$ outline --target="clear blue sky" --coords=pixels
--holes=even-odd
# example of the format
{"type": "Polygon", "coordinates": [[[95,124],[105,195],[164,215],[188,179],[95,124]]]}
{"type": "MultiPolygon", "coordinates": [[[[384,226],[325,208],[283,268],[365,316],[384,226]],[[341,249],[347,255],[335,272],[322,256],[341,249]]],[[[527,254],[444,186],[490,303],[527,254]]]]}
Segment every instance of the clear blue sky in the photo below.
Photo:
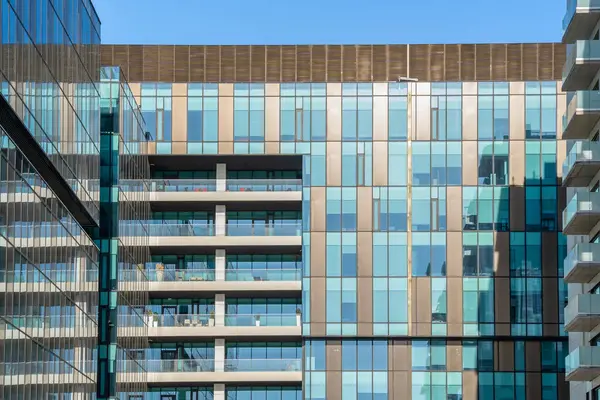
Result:
{"type": "Polygon", "coordinates": [[[566,6],[566,0],[304,0],[94,0],[95,6],[102,22],[102,42],[110,44],[365,44],[406,43],[487,43],[517,42],[544,42],[559,41],[562,33],[562,20],[566,6]]]}

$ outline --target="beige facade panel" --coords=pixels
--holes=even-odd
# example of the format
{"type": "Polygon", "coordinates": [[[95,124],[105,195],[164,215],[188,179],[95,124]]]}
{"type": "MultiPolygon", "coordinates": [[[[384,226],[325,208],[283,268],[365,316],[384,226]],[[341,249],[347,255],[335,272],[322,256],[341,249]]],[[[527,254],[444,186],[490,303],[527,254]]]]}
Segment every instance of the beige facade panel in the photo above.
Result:
{"type": "Polygon", "coordinates": [[[280,97],[265,97],[265,142],[278,142],[280,139],[280,97]]]}
{"type": "Polygon", "coordinates": [[[310,227],[312,232],[326,232],[326,187],[310,187],[311,194],[310,207],[310,227]]]}
{"type": "MultiPolygon", "coordinates": [[[[176,97],[173,92],[172,105],[172,142],[187,142],[187,97],[176,97]]],[[[181,84],[175,84],[176,86],[181,84]]]]}
{"type": "Polygon", "coordinates": [[[328,142],[326,151],[327,155],[326,166],[326,180],[327,186],[341,186],[341,142],[328,142]]]}
{"type": "MultiPolygon", "coordinates": [[[[375,95],[373,99],[373,141],[384,141],[388,139],[388,127],[389,119],[388,102],[387,91],[384,96],[379,96],[375,95]]],[[[378,85],[381,86],[382,84],[378,83],[374,83],[374,94],[376,94],[376,89],[379,89],[378,85]]]]}
{"type": "Polygon", "coordinates": [[[337,97],[327,96],[327,139],[329,142],[341,140],[342,124],[341,126],[342,116],[342,97],[337,97]]]}
{"type": "Polygon", "coordinates": [[[357,187],[357,228],[358,232],[371,232],[373,226],[372,222],[373,216],[373,196],[371,187],[357,187]]]}
{"type": "Polygon", "coordinates": [[[388,183],[388,142],[378,141],[373,143],[373,186],[386,186],[388,183]]]}
{"type": "MultiPolygon", "coordinates": [[[[511,90],[511,94],[509,97],[509,115],[510,137],[511,140],[525,140],[525,97],[522,95],[513,95],[511,90]]],[[[512,85],[511,88],[512,91],[512,85]]]]}

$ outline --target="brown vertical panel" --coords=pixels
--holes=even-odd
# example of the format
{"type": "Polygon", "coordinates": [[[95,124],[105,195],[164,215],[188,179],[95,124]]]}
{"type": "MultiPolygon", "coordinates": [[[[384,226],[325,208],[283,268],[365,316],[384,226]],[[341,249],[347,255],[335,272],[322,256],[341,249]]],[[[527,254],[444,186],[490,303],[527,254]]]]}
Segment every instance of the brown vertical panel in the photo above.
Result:
{"type": "Polygon", "coordinates": [[[312,60],[311,77],[312,82],[327,82],[327,62],[326,47],[323,45],[312,45],[311,48],[311,58],[312,60]]]}
{"type": "Polygon", "coordinates": [[[463,400],[478,400],[478,375],[477,371],[463,371],[463,400]]]}
{"type": "Polygon", "coordinates": [[[509,143],[510,181],[510,186],[523,186],[525,182],[524,174],[525,154],[525,142],[520,140],[511,140],[509,143]]]}
{"type": "MultiPolygon", "coordinates": [[[[219,142],[233,142],[233,132],[234,128],[233,124],[234,108],[234,98],[229,96],[220,96],[218,100],[219,113],[218,128],[218,138],[219,142]]],[[[222,92],[221,88],[225,88],[233,84],[220,83],[219,87],[219,91],[222,92]]]]}
{"type": "Polygon", "coordinates": [[[388,181],[388,143],[384,141],[373,142],[373,186],[386,186],[388,181]]]}
{"type": "Polygon", "coordinates": [[[188,82],[190,79],[189,73],[190,71],[190,46],[175,46],[174,79],[175,82],[188,82]]]}
{"type": "Polygon", "coordinates": [[[463,141],[462,146],[462,150],[463,168],[462,172],[463,178],[463,185],[477,185],[478,181],[478,153],[477,142],[473,141],[463,141]]]}
{"type": "Polygon", "coordinates": [[[357,187],[357,230],[360,232],[372,232],[372,217],[373,213],[372,206],[373,199],[372,198],[372,187],[357,187]]]}
{"type": "Polygon", "coordinates": [[[510,335],[510,308],[506,306],[510,303],[510,279],[508,278],[499,277],[494,279],[495,312],[496,334],[500,336],[505,335],[510,335]]]}
{"type": "Polygon", "coordinates": [[[220,82],[229,83],[235,82],[235,68],[236,70],[235,56],[236,46],[220,46],[220,82]]]}
{"type": "Polygon", "coordinates": [[[282,61],[281,66],[281,82],[295,82],[297,78],[296,73],[296,67],[297,63],[296,58],[296,46],[291,45],[281,46],[282,61]]]}
{"type": "Polygon", "coordinates": [[[279,154],[280,152],[279,142],[271,142],[267,141],[265,144],[265,153],[268,154],[279,154]]]}
{"type": "Polygon", "coordinates": [[[342,82],[342,49],[340,45],[327,45],[326,52],[327,50],[327,82],[342,82]]]}
{"type": "Polygon", "coordinates": [[[372,45],[372,52],[373,53],[372,60],[372,70],[373,80],[383,82],[388,80],[388,76],[387,45],[372,45]]]}
{"type": "Polygon", "coordinates": [[[509,206],[510,212],[510,231],[524,231],[524,224],[525,216],[524,201],[525,203],[524,194],[524,188],[522,187],[514,186],[510,188],[510,202],[509,206]]]}
{"type": "Polygon", "coordinates": [[[395,371],[389,374],[390,378],[388,384],[389,396],[389,400],[406,400],[410,399],[410,386],[411,388],[410,372],[404,371],[395,371]]]}
{"type": "Polygon", "coordinates": [[[372,277],[373,273],[372,262],[372,247],[373,241],[371,232],[359,232],[357,235],[357,249],[358,277],[372,277]]]}
{"type": "Polygon", "coordinates": [[[143,70],[143,57],[144,59],[143,50],[143,46],[135,45],[137,46],[129,46],[129,63],[127,79],[131,82],[139,82],[143,81],[144,77],[143,70]]]}
{"type": "MultiPolygon", "coordinates": [[[[406,77],[408,74],[408,59],[409,47],[412,56],[412,46],[404,45],[388,45],[388,77],[387,81],[396,81],[400,77],[406,77]]],[[[414,73],[411,69],[411,75],[414,73]]]]}
{"type": "Polygon", "coordinates": [[[491,79],[495,81],[507,81],[507,49],[505,44],[491,44],[491,79]]]}
{"type": "MultiPolygon", "coordinates": [[[[388,111],[388,96],[375,96],[373,99],[373,140],[377,141],[382,140],[384,141],[388,139],[388,124],[389,120],[388,111]]],[[[378,83],[373,86],[377,87],[378,83]]]]}
{"type": "MultiPolygon", "coordinates": [[[[341,141],[341,130],[342,102],[341,97],[335,96],[327,96],[327,141],[341,141]]],[[[327,84],[327,89],[329,94],[331,86],[338,86],[338,88],[341,92],[341,84],[327,84]]]]}
{"type": "Polygon", "coordinates": [[[461,341],[448,341],[446,350],[447,354],[446,355],[447,365],[446,367],[447,371],[461,371],[461,373],[463,369],[462,362],[462,345],[461,341]]]}
{"type": "Polygon", "coordinates": [[[159,59],[159,50],[158,46],[143,46],[143,81],[151,81],[157,82],[159,79],[158,65],[159,59]]]}
{"type": "Polygon", "coordinates": [[[409,64],[410,78],[414,78],[418,79],[422,81],[430,81],[430,62],[429,58],[430,54],[430,45],[424,44],[426,45],[409,45],[409,64]]]}
{"type": "Polygon", "coordinates": [[[129,46],[125,45],[118,45],[113,47],[113,65],[119,66],[124,74],[129,80],[129,46]]]}
{"type": "Polygon", "coordinates": [[[326,228],[325,224],[326,218],[326,187],[311,187],[310,208],[310,228],[312,232],[318,231],[319,232],[325,232],[326,228]]]}
{"type": "Polygon", "coordinates": [[[206,47],[194,45],[189,48],[189,76],[190,82],[209,82],[216,83],[219,79],[219,59],[217,54],[216,60],[210,60],[213,65],[211,65],[211,76],[205,77],[205,55],[206,47]],[[217,66],[214,65],[216,61],[217,66]]]}
{"type": "MultiPolygon", "coordinates": [[[[280,136],[280,97],[271,97],[269,96],[265,98],[265,138],[267,142],[279,142],[280,136]]],[[[266,85],[268,89],[271,85],[276,85],[278,92],[279,85],[267,83],[266,85]]]]}
{"type": "MultiPolygon", "coordinates": [[[[310,280],[311,287],[310,294],[310,320],[311,324],[318,323],[326,323],[326,311],[325,307],[326,301],[326,283],[324,277],[311,277],[310,280]]],[[[316,335],[317,333],[311,328],[311,334],[316,335]]],[[[323,329],[323,334],[325,333],[325,329],[323,329]]]]}
{"type": "Polygon", "coordinates": [[[447,240],[447,276],[452,277],[463,277],[463,263],[462,240],[462,232],[449,232],[446,234],[447,240]]]}
{"type": "Polygon", "coordinates": [[[266,58],[267,62],[266,69],[266,76],[267,82],[279,83],[281,80],[281,46],[266,46],[266,58]]]}
{"type": "MultiPolygon", "coordinates": [[[[542,251],[542,277],[550,277],[557,278],[558,276],[557,261],[558,263],[556,251],[542,251]]],[[[555,232],[542,232],[542,249],[556,249],[558,245],[557,242],[557,236],[555,232]]]]}
{"type": "Polygon", "coordinates": [[[326,237],[325,232],[314,232],[314,230],[311,234],[311,245],[310,258],[311,270],[310,272],[312,277],[326,277],[326,269],[325,265],[326,261],[326,237]]]}
{"type": "Polygon", "coordinates": [[[296,69],[297,77],[297,82],[310,82],[311,78],[311,51],[310,46],[306,45],[296,45],[297,59],[296,63],[297,67],[296,69]]]}
{"type": "Polygon", "coordinates": [[[372,63],[372,45],[357,45],[357,60],[356,64],[357,68],[357,81],[362,82],[373,82],[372,63]]]}
{"type": "Polygon", "coordinates": [[[174,50],[174,46],[170,45],[166,46],[159,46],[159,82],[174,82],[174,71],[175,67],[174,50]]]}
{"type": "Polygon", "coordinates": [[[558,400],[568,400],[570,397],[570,384],[565,379],[564,373],[559,373],[558,372],[557,377],[558,385],[557,383],[558,400]]]}
{"type": "Polygon", "coordinates": [[[187,154],[187,142],[177,142],[173,141],[172,143],[171,154],[187,154]]]}
{"type": "Polygon", "coordinates": [[[416,302],[411,305],[416,310],[416,314],[413,314],[416,318],[412,320],[417,323],[417,336],[427,336],[431,335],[431,312],[432,308],[431,303],[431,279],[427,277],[419,277],[413,279],[413,288],[416,288],[416,302]]]}
{"type": "Polygon", "coordinates": [[[525,359],[526,369],[528,371],[535,372],[539,372],[541,369],[541,347],[540,342],[528,341],[525,344],[525,351],[526,355],[525,359]]]}
{"type": "Polygon", "coordinates": [[[371,277],[357,277],[357,306],[358,328],[358,336],[373,336],[373,319],[372,315],[373,311],[373,286],[371,277]]]}
{"type": "Polygon", "coordinates": [[[538,78],[541,80],[552,80],[554,77],[554,55],[553,53],[554,49],[554,45],[551,43],[542,43],[538,45],[538,78]]]}
{"type": "Polygon", "coordinates": [[[342,363],[341,340],[328,340],[326,343],[326,369],[333,371],[342,371],[342,363]]]}
{"type": "Polygon", "coordinates": [[[327,186],[341,186],[341,142],[328,142],[326,150],[327,155],[326,158],[326,178],[327,186]]]}
{"type": "Polygon", "coordinates": [[[500,341],[495,343],[498,349],[497,355],[498,353],[495,369],[497,371],[514,372],[514,343],[510,341],[500,341]]]}
{"type": "Polygon", "coordinates": [[[541,391],[541,373],[527,372],[526,375],[526,400],[538,400],[542,398],[541,391]]]}
{"type": "Polygon", "coordinates": [[[444,81],[460,81],[460,45],[456,44],[446,44],[445,47],[445,64],[444,81]]]}
{"type": "Polygon", "coordinates": [[[566,46],[561,43],[554,43],[554,67],[553,76],[552,80],[562,80],[562,68],[566,61],[566,46]]]}
{"type": "Polygon", "coordinates": [[[352,45],[343,45],[341,49],[342,49],[342,82],[356,82],[356,78],[357,66],[356,64],[357,60],[357,50],[356,46],[352,45]]]}
{"type": "Polygon", "coordinates": [[[515,139],[519,139],[521,140],[525,139],[525,106],[524,102],[525,100],[523,95],[511,95],[509,98],[509,113],[510,135],[511,140],[515,139]]]}
{"type": "Polygon", "coordinates": [[[221,82],[221,54],[219,46],[205,46],[205,59],[204,63],[205,75],[205,82],[221,82]]]}
{"type": "Polygon", "coordinates": [[[388,346],[388,366],[389,370],[398,371],[411,371],[411,348],[408,341],[404,340],[393,340],[388,346]]]}
{"type": "Polygon", "coordinates": [[[441,81],[445,81],[445,46],[442,44],[435,45],[430,45],[430,80],[434,82],[441,81]]]}
{"type": "Polygon", "coordinates": [[[447,277],[447,306],[448,335],[458,337],[463,335],[463,294],[462,277],[447,277]]]}
{"type": "Polygon", "coordinates": [[[326,372],[326,383],[327,381],[326,387],[327,399],[338,400],[342,400],[342,373],[339,369],[335,371],[328,368],[326,372]]]}
{"type": "Polygon", "coordinates": [[[462,113],[462,126],[463,140],[477,140],[478,136],[478,98],[475,96],[463,96],[462,113]]]}
{"type": "Polygon", "coordinates": [[[522,44],[523,54],[523,81],[538,81],[538,44],[522,44]]]}
{"type": "Polygon", "coordinates": [[[251,54],[250,77],[252,82],[266,82],[266,47],[263,45],[252,45],[251,48],[251,54]]]}
{"type": "Polygon", "coordinates": [[[172,142],[187,142],[187,97],[177,96],[172,96],[172,142]]]}
{"type": "Polygon", "coordinates": [[[235,46],[235,82],[250,82],[250,46],[235,46]]]}
{"type": "Polygon", "coordinates": [[[462,205],[462,187],[458,186],[448,186],[447,189],[446,213],[447,219],[447,231],[461,231],[463,225],[462,214],[463,210],[462,205]]]}
{"type": "MultiPolygon", "coordinates": [[[[559,302],[558,295],[558,277],[542,277],[542,304],[544,328],[544,336],[558,335],[558,313],[557,311],[559,307],[563,307],[562,301],[559,302]]],[[[542,247],[546,249],[554,249],[557,247],[547,247],[549,248],[542,247]]],[[[545,252],[551,252],[550,250],[545,252]]]]}
{"type": "Polygon", "coordinates": [[[502,277],[506,277],[510,276],[509,236],[509,232],[494,232],[494,266],[495,276],[502,277]]]}
{"type": "Polygon", "coordinates": [[[507,80],[512,81],[519,81],[523,80],[523,63],[522,44],[506,44],[507,52],[507,80]]]}
{"type": "Polygon", "coordinates": [[[475,47],[475,62],[476,68],[475,72],[476,74],[475,79],[479,81],[486,81],[491,80],[491,48],[489,44],[476,44],[475,47]]]}
{"type": "MultiPolygon", "coordinates": [[[[101,48],[100,58],[100,62],[102,66],[107,66],[114,65],[113,58],[113,51],[115,46],[113,45],[102,45],[101,48]]],[[[0,54],[1,58],[2,54],[0,54]]]]}
{"type": "Polygon", "coordinates": [[[461,47],[461,61],[460,59],[461,79],[463,81],[475,81],[475,45],[469,44],[462,44],[461,47]]]}

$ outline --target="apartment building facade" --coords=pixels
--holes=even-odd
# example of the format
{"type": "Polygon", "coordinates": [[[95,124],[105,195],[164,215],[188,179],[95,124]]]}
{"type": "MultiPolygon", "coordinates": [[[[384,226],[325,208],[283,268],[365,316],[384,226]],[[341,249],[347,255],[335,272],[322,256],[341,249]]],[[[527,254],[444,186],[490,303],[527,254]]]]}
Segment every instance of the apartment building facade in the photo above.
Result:
{"type": "Polygon", "coordinates": [[[563,184],[567,189],[567,203],[563,215],[563,230],[568,239],[569,252],[565,262],[564,278],[568,286],[569,301],[565,313],[565,328],[569,337],[569,354],[566,360],[566,376],[571,388],[571,399],[583,398],[598,399],[600,395],[598,365],[600,355],[598,351],[598,266],[596,262],[598,241],[597,210],[598,173],[593,167],[597,164],[598,146],[598,78],[600,67],[594,60],[599,41],[600,3],[593,1],[569,1],[563,24],[564,31],[563,42],[567,43],[567,56],[563,70],[562,90],[567,93],[567,110],[563,135],[568,151],[563,174],[563,184]]]}

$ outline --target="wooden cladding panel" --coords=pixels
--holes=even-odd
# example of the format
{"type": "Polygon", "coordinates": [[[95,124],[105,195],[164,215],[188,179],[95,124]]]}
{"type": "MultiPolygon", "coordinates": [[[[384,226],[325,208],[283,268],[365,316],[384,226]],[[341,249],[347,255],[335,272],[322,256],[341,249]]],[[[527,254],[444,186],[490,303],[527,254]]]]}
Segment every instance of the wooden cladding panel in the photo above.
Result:
{"type": "Polygon", "coordinates": [[[400,77],[408,76],[424,81],[515,81],[560,80],[566,52],[565,45],[558,43],[536,44],[505,44],[361,45],[207,46],[200,45],[180,46],[101,45],[101,65],[119,65],[129,82],[151,81],[174,82],[322,82],[369,82],[395,81],[400,77]]]}

